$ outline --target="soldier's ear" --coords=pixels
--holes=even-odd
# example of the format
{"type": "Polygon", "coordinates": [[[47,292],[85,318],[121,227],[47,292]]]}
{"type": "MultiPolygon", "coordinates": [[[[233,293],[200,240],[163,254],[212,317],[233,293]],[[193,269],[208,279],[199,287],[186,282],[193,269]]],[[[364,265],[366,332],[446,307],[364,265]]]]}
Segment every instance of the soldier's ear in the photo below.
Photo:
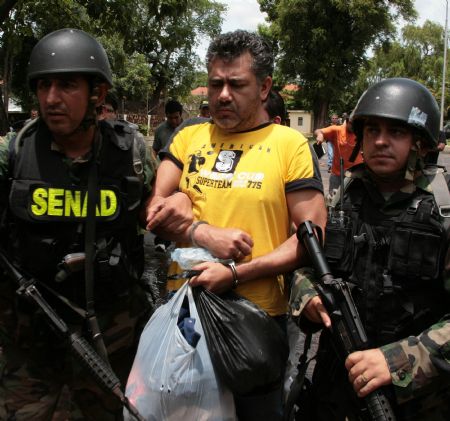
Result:
{"type": "Polygon", "coordinates": [[[108,91],[109,89],[108,85],[105,83],[101,83],[97,85],[97,97],[95,106],[98,107],[104,104],[105,99],[108,91]]]}

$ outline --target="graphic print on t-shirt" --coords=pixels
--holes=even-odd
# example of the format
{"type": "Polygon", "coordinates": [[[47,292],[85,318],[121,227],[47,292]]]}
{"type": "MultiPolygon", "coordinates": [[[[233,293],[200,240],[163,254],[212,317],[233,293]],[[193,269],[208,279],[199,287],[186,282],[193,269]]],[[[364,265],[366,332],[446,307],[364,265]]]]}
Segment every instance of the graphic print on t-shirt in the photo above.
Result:
{"type": "Polygon", "coordinates": [[[218,155],[214,164],[212,171],[217,171],[221,173],[233,173],[241,157],[243,150],[221,150],[218,155]]]}

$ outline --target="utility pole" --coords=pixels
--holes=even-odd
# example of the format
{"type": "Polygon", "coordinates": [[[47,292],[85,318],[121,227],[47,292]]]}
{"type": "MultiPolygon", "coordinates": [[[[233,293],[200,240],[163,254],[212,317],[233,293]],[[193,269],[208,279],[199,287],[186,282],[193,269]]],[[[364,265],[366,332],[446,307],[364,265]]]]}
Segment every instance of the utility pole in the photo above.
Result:
{"type": "Polygon", "coordinates": [[[444,56],[443,69],[442,84],[441,103],[441,107],[440,126],[442,130],[444,123],[444,108],[445,96],[446,78],[447,58],[448,36],[448,0],[446,0],[446,13],[445,24],[444,47],[444,56]]]}

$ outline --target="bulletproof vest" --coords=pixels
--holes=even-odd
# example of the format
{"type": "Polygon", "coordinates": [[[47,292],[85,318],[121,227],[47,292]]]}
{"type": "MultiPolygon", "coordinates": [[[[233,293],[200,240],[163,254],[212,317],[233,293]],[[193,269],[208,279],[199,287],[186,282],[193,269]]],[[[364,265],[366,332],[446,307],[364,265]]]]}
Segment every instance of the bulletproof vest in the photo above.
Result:
{"type": "MultiPolygon", "coordinates": [[[[41,123],[32,127],[21,137],[14,160],[9,200],[11,245],[23,268],[39,279],[49,283],[58,282],[54,277],[60,272],[62,259],[67,255],[84,251],[84,228],[87,212],[87,188],[92,157],[86,162],[74,164],[58,152],[51,149],[51,134],[45,124],[41,123]]],[[[143,190],[142,181],[135,171],[133,148],[133,131],[127,124],[100,122],[99,129],[101,134],[98,153],[96,159],[98,171],[98,194],[96,210],[96,278],[100,281],[126,283],[127,279],[140,277],[143,265],[142,240],[137,228],[138,212],[143,190]]]]}
{"type": "Polygon", "coordinates": [[[450,301],[443,284],[444,261],[447,250],[447,237],[433,195],[419,189],[391,208],[382,212],[376,203],[361,179],[353,179],[345,191],[343,211],[330,214],[326,230],[325,253],[335,277],[340,277],[347,281],[352,289],[352,294],[366,329],[371,346],[379,346],[412,335],[416,335],[436,322],[448,311],[450,301]]]}

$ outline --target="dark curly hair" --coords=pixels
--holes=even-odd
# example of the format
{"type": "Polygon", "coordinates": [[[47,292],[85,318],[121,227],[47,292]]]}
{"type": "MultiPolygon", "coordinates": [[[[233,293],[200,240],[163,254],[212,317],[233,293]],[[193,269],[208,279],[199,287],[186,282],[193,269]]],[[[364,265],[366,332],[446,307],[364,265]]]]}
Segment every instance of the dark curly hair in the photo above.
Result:
{"type": "Polygon", "coordinates": [[[284,100],[280,94],[272,89],[269,93],[265,102],[264,101],[264,106],[269,116],[270,120],[272,120],[276,117],[279,116],[281,120],[281,124],[286,124],[286,110],[284,100]]]}
{"type": "Polygon", "coordinates": [[[268,76],[272,76],[274,67],[274,60],[272,51],[268,43],[260,35],[246,31],[239,30],[222,34],[212,41],[208,49],[206,57],[207,69],[215,58],[220,58],[227,61],[230,61],[240,56],[244,53],[248,51],[251,55],[253,59],[252,69],[257,79],[261,82],[268,76]]]}

